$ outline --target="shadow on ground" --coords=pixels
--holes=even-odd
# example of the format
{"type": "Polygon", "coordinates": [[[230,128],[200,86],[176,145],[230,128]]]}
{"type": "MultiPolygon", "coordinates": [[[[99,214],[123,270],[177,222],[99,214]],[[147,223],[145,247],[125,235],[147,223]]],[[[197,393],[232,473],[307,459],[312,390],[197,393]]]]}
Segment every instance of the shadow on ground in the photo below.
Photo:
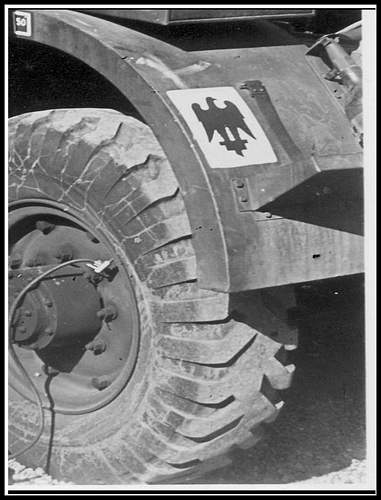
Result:
{"type": "Polygon", "coordinates": [[[317,310],[307,319],[300,322],[300,346],[293,356],[297,370],[292,388],[285,392],[286,405],[276,422],[266,428],[266,438],[251,450],[233,452],[233,464],[217,471],[206,474],[196,480],[184,480],[184,484],[270,484],[295,482],[330,473],[348,467],[353,459],[365,459],[365,354],[363,316],[364,312],[362,297],[358,296],[357,300],[344,304],[324,315],[317,310]]]}

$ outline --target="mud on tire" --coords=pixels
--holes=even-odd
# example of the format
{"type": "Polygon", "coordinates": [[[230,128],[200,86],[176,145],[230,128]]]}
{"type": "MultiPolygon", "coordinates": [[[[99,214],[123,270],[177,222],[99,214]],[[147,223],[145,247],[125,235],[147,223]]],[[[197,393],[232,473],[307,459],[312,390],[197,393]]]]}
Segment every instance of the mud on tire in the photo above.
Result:
{"type": "MultiPolygon", "coordinates": [[[[46,430],[38,444],[19,459],[23,464],[44,467],[54,478],[69,480],[77,484],[155,482],[212,467],[235,445],[246,447],[254,443],[260,434],[260,425],[275,418],[281,405],[281,398],[275,391],[288,388],[291,382],[293,366],[285,366],[287,344],[294,344],[280,320],[272,317],[270,331],[278,330],[276,339],[256,328],[247,318],[264,309],[260,293],[246,294],[242,302],[236,296],[200,289],[197,284],[195,255],[192,244],[192,233],[176,179],[160,146],[147,126],[134,119],[110,110],[72,109],[36,112],[12,118],[9,123],[9,201],[43,199],[52,200],[74,211],[85,220],[96,221],[96,225],[107,233],[115,249],[121,256],[133,282],[140,316],[140,336],[139,353],[132,376],[119,396],[106,406],[90,413],[78,415],[55,414],[53,441],[48,409],[46,430]]],[[[32,439],[37,425],[36,406],[10,389],[9,421],[11,450],[18,449],[32,439]]]]}

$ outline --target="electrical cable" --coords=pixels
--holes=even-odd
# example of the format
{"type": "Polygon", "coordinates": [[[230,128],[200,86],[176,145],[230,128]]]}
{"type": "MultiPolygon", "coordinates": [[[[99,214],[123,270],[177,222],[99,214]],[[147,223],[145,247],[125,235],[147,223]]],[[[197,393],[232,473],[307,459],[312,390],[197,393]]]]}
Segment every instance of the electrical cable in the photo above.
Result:
{"type": "Polygon", "coordinates": [[[7,459],[13,459],[24,453],[33,447],[40,438],[44,430],[45,423],[43,405],[39,392],[34,383],[21,362],[13,346],[13,331],[12,327],[13,321],[18,304],[27,292],[47,276],[56,271],[66,266],[78,263],[95,263],[94,259],[77,258],[57,265],[35,278],[22,289],[13,302],[9,312],[8,331],[8,340],[10,353],[17,367],[32,389],[38,409],[40,423],[38,431],[32,442],[22,449],[22,450],[9,455],[7,459]]]}

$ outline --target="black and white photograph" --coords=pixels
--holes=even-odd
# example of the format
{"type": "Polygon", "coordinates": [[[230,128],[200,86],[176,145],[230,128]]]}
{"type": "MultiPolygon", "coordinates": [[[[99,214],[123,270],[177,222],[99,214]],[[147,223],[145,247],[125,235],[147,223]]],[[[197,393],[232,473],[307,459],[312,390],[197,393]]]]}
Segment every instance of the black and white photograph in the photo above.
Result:
{"type": "Polygon", "coordinates": [[[177,494],[181,495],[346,494],[376,496],[376,5],[150,4],[73,5],[5,4],[5,136],[7,169],[5,194],[6,296],[8,300],[5,375],[6,494],[177,494]]]}

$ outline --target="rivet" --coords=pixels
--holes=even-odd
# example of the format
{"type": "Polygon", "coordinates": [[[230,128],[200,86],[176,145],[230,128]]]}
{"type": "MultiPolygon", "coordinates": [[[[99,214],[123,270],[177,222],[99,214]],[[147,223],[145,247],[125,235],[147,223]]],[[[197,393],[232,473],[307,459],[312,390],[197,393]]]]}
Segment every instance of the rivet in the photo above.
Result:
{"type": "Polygon", "coordinates": [[[243,181],[239,179],[235,179],[234,182],[235,186],[238,188],[243,188],[245,185],[243,181]]]}

